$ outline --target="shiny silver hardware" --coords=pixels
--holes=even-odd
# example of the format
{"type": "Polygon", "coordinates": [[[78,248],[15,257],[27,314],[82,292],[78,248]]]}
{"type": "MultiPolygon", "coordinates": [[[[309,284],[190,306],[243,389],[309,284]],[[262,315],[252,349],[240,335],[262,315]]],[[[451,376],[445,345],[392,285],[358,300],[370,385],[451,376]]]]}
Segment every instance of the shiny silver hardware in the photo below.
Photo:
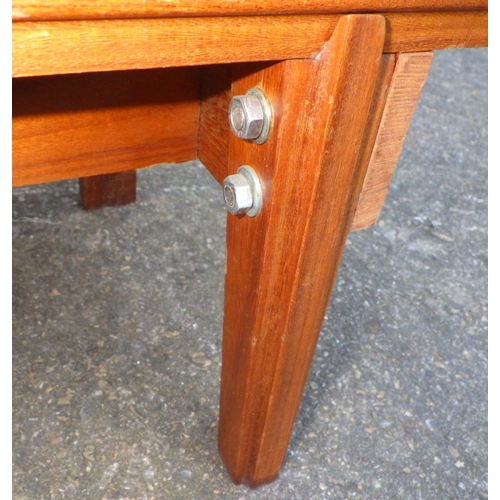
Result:
{"type": "Polygon", "coordinates": [[[224,200],[228,211],[234,215],[241,214],[245,214],[251,217],[256,216],[260,211],[262,207],[262,189],[257,175],[251,167],[247,166],[243,166],[238,169],[237,173],[229,176],[224,180],[222,185],[224,200]]]}
{"type": "Polygon", "coordinates": [[[260,89],[256,88],[251,88],[245,95],[233,97],[230,103],[228,112],[229,120],[233,133],[238,137],[243,139],[250,140],[257,144],[262,144],[267,140],[270,129],[272,113],[271,108],[266,98],[260,89]]]}

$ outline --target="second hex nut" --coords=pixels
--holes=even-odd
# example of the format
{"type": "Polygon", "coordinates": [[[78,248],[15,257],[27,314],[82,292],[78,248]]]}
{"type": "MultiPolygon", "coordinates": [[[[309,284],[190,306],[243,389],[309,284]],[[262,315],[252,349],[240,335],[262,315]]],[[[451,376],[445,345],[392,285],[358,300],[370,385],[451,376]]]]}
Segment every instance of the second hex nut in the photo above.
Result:
{"type": "Polygon", "coordinates": [[[223,195],[227,210],[233,215],[244,214],[253,217],[259,214],[262,207],[263,198],[262,189],[259,178],[253,169],[249,165],[244,165],[239,168],[236,174],[231,175],[225,178],[222,185],[223,191],[223,195]]]}
{"type": "Polygon", "coordinates": [[[228,176],[223,182],[223,194],[227,209],[233,215],[245,213],[252,207],[253,199],[250,185],[246,177],[239,173],[228,176]]]}

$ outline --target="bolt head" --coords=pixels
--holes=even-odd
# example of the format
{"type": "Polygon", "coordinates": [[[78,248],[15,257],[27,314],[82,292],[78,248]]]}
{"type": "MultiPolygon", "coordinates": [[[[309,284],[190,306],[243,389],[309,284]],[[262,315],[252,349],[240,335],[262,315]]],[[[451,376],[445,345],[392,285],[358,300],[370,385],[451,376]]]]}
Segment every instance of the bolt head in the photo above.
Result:
{"type": "Polygon", "coordinates": [[[253,204],[253,199],[251,187],[249,182],[245,176],[241,174],[235,174],[227,177],[223,182],[223,195],[227,210],[232,214],[242,214],[248,212],[251,208],[253,204]]]}
{"type": "Polygon", "coordinates": [[[265,114],[261,101],[255,95],[247,94],[246,95],[233,97],[230,103],[228,115],[231,127],[234,134],[238,137],[244,139],[256,139],[260,136],[264,126],[265,114]]]}

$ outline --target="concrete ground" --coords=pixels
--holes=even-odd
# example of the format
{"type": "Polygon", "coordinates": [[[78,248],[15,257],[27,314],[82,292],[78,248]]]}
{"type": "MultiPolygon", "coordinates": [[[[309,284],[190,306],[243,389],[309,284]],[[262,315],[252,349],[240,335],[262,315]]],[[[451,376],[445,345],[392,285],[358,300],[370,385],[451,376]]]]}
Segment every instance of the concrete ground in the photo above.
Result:
{"type": "Polygon", "coordinates": [[[13,497],[17,500],[62,499],[328,499],[481,500],[487,498],[487,55],[486,49],[437,52],[408,136],[378,225],[350,235],[326,316],[299,415],[281,474],[276,482],[253,491],[232,484],[218,456],[216,443],[219,384],[226,215],[218,185],[198,163],[158,166],[138,173],[138,201],[136,205],[85,212],[80,208],[76,180],[13,190],[13,497]]]}

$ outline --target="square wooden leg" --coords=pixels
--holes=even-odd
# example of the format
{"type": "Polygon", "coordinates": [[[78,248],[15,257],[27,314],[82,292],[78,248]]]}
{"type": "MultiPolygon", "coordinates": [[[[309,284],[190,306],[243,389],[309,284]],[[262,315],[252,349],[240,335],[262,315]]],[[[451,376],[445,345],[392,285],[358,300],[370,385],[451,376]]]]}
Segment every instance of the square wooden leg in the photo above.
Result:
{"type": "Polygon", "coordinates": [[[253,87],[259,87],[270,100],[274,113],[273,126],[269,140],[261,146],[229,136],[229,173],[235,173],[240,165],[250,165],[257,173],[262,183],[264,203],[261,213],[255,217],[227,215],[227,268],[226,272],[219,435],[220,454],[233,480],[254,487],[276,479],[285,455],[326,308],[366,171],[366,162],[361,161],[363,142],[373,96],[381,65],[385,26],[383,17],[376,15],[355,15],[342,17],[332,37],[316,59],[287,61],[271,65],[235,67],[232,77],[232,95],[241,95],[253,87]]]}
{"type": "Polygon", "coordinates": [[[82,204],[85,210],[111,206],[124,205],[136,202],[136,170],[116,173],[79,178],[80,193],[82,204]]]}

